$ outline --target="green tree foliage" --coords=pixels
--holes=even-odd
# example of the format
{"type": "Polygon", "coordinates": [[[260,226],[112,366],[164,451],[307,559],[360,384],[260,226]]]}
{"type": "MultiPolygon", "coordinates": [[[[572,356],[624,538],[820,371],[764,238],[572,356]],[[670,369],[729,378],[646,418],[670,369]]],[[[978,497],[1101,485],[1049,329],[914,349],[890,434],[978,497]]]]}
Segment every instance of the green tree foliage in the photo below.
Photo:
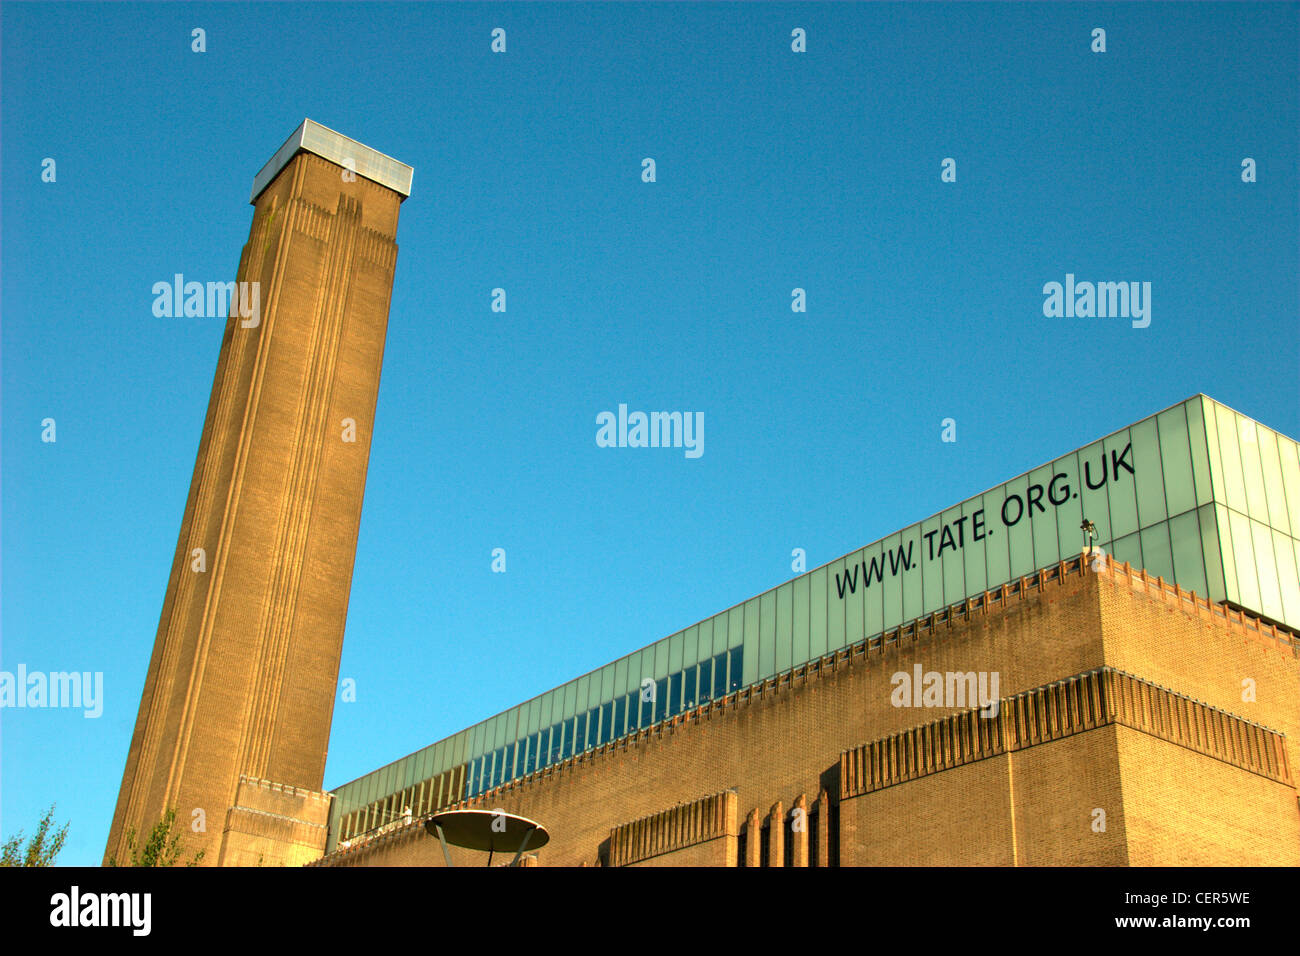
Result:
{"type": "MultiPolygon", "coordinates": [[[[133,827],[127,834],[127,849],[131,860],[120,864],[114,855],[107,862],[107,866],[166,867],[175,866],[184,853],[180,831],[172,832],[177,810],[172,808],[167,810],[162,820],[155,824],[143,846],[136,847],[136,832],[133,827]]],[[[185,866],[198,866],[206,851],[201,850],[185,866]]]]}
{"type": "Polygon", "coordinates": [[[0,853],[0,866],[31,866],[46,867],[51,865],[65,843],[69,824],[64,824],[62,828],[52,833],[55,805],[52,805],[41,819],[35,833],[27,842],[25,851],[22,846],[24,834],[20,831],[4,843],[0,853]]]}

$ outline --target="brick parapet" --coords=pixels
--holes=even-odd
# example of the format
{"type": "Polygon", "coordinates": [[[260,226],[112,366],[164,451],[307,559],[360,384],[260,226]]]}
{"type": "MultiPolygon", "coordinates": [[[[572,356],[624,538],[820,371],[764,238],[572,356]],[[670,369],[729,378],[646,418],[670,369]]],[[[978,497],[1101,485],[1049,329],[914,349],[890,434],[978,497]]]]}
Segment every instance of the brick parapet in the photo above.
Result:
{"type": "Polygon", "coordinates": [[[611,866],[624,866],[721,838],[738,836],[737,800],[735,792],[725,791],[655,813],[614,828],[610,831],[608,860],[611,866]]]}
{"type": "Polygon", "coordinates": [[[863,795],[924,776],[1112,724],[1129,727],[1278,782],[1293,785],[1285,744],[1285,735],[1121,671],[1101,668],[1001,700],[997,717],[985,718],[978,708],[941,718],[843,752],[840,765],[841,799],[863,795]]]}

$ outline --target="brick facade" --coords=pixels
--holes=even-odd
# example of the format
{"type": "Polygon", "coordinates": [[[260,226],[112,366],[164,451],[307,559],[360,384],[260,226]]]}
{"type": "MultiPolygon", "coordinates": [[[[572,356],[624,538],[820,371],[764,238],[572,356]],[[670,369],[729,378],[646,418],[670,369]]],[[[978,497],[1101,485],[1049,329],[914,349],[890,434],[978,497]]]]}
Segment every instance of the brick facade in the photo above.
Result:
{"type": "MultiPolygon", "coordinates": [[[[1300,826],[1294,773],[1300,717],[1300,660],[1295,637],[1107,559],[1097,572],[1077,558],[713,703],[485,794],[465,805],[519,813],[547,826],[552,842],[536,854],[538,865],[1280,865],[1300,863],[1300,826]],[[965,706],[894,706],[892,676],[920,664],[924,672],[998,672],[1000,698],[996,717],[965,706]]],[[[440,848],[417,821],[323,857],[316,865],[444,865],[440,848]]],[[[453,849],[454,865],[482,865],[482,854],[453,849]]]]}

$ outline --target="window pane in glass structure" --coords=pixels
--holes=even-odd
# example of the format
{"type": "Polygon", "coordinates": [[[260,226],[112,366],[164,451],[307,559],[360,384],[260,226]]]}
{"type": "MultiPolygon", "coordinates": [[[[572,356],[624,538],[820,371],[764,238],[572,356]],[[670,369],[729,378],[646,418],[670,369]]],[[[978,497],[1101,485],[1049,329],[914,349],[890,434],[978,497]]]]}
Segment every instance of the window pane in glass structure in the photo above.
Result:
{"type": "Polygon", "coordinates": [[[1173,581],[1173,566],[1167,526],[1163,522],[1143,530],[1140,534],[1141,546],[1144,565],[1149,574],[1161,577],[1166,581],[1173,581]]]}
{"type": "Polygon", "coordinates": [[[1196,498],[1185,410],[1184,405],[1178,405],[1157,416],[1159,442],[1167,510],[1170,515],[1179,515],[1196,507],[1196,498]]]}
{"type": "MultiPolygon", "coordinates": [[[[1214,515],[1214,527],[1218,536],[1219,557],[1223,558],[1223,597],[1216,599],[1230,601],[1240,604],[1242,597],[1236,586],[1236,558],[1232,550],[1232,533],[1227,516],[1229,512],[1226,506],[1214,501],[1213,509],[1214,515]]],[[[1205,518],[1201,522],[1201,535],[1205,534],[1205,518]]]]}
{"type": "Polygon", "coordinates": [[[666,716],[673,716],[680,712],[681,708],[681,704],[682,674],[679,672],[672,675],[669,679],[669,702],[666,716]]]}
{"type": "Polygon", "coordinates": [[[1239,595],[1238,602],[1247,608],[1260,608],[1259,575],[1255,565],[1255,558],[1249,519],[1235,511],[1229,510],[1228,517],[1231,539],[1231,548],[1237,574],[1237,583],[1239,595]]]}
{"type": "Polygon", "coordinates": [[[661,678],[655,681],[655,697],[653,715],[653,722],[658,723],[666,718],[669,698],[668,689],[668,682],[667,678],[661,678]]]}
{"type": "Polygon", "coordinates": [[[826,595],[827,583],[826,568],[820,566],[809,578],[809,608],[811,616],[809,627],[809,654],[814,657],[822,657],[826,650],[826,595]]]}
{"type": "Polygon", "coordinates": [[[1215,405],[1223,479],[1228,507],[1242,513],[1248,510],[1246,499],[1244,478],[1242,473],[1241,456],[1235,413],[1223,406],[1215,405]]]}
{"type": "Polygon", "coordinates": [[[959,535],[965,531],[965,521],[958,525],[961,514],[960,508],[953,508],[942,513],[940,531],[937,537],[936,552],[942,558],[943,582],[943,606],[959,603],[965,596],[964,561],[961,553],[962,549],[957,543],[959,535]]]}
{"type": "Polygon", "coordinates": [[[1196,511],[1189,511],[1170,520],[1169,525],[1175,579],[1180,587],[1194,591],[1202,598],[1207,597],[1205,572],[1201,548],[1201,535],[1196,511]]]}
{"type": "Polygon", "coordinates": [[[695,664],[683,671],[682,680],[682,710],[688,710],[696,706],[697,696],[696,692],[698,668],[695,664]]]}
{"type": "Polygon", "coordinates": [[[801,576],[791,582],[793,602],[793,622],[792,659],[794,664],[801,664],[809,659],[809,623],[810,619],[809,594],[810,576],[801,576]]]}
{"type": "Polygon", "coordinates": [[[1300,621],[1300,583],[1295,558],[1295,545],[1292,539],[1276,530],[1273,534],[1275,557],[1279,580],[1282,585],[1282,602],[1286,620],[1291,622],[1300,621]]]}
{"type": "Polygon", "coordinates": [[[1279,434],[1277,440],[1283,483],[1290,521],[1291,535],[1294,539],[1300,540],[1300,446],[1279,434]]]}
{"type": "Polygon", "coordinates": [[[940,517],[934,517],[921,523],[919,535],[922,571],[922,597],[923,605],[922,614],[928,614],[943,606],[943,569],[938,553],[942,523],[940,517]]]}
{"type": "Polygon", "coordinates": [[[729,650],[728,687],[728,693],[740,689],[743,672],[743,646],[729,650]]]}
{"type": "MultiPolygon", "coordinates": [[[[1009,537],[1010,576],[1013,580],[1029,574],[1035,569],[1033,549],[1032,522],[1027,501],[1029,478],[1018,478],[1004,485],[1005,495],[997,528],[998,534],[1005,534],[1009,537]]],[[[929,605],[929,584],[927,580],[927,612],[938,609],[929,605]]]]}
{"type": "MultiPolygon", "coordinates": [[[[963,506],[962,513],[965,520],[962,525],[965,543],[962,549],[962,562],[964,566],[964,580],[971,595],[981,592],[987,588],[985,553],[985,541],[975,539],[975,518],[980,508],[981,500],[977,498],[963,506]]],[[[900,574],[894,581],[895,587],[890,589],[891,604],[895,593],[901,593],[901,578],[908,576],[900,567],[900,574]]],[[[986,516],[980,515],[981,525],[978,532],[982,535],[988,532],[986,516]]],[[[889,625],[893,627],[902,622],[900,617],[889,625]]]]}
{"type": "Polygon", "coordinates": [[[684,641],[685,636],[683,631],[669,637],[668,644],[668,657],[667,668],[668,672],[673,672],[680,669],[683,661],[684,641]]]}
{"type": "Polygon", "coordinates": [[[610,739],[617,739],[623,735],[626,731],[626,706],[627,696],[619,696],[613,703],[614,709],[614,716],[610,739]]]}
{"type": "Polygon", "coordinates": [[[712,699],[713,659],[702,661],[699,665],[698,690],[698,702],[702,704],[708,702],[712,699]]]}
{"type": "Polygon", "coordinates": [[[1242,416],[1235,415],[1239,447],[1249,515],[1257,520],[1267,519],[1267,505],[1260,451],[1259,430],[1253,421],[1242,416]]]}
{"type": "Polygon", "coordinates": [[[1126,536],[1139,528],[1137,510],[1135,475],[1130,473],[1134,461],[1128,429],[1102,441],[1106,456],[1103,468],[1107,476],[1107,489],[1110,508],[1111,534],[1116,537],[1126,536]]]}
{"type": "Polygon", "coordinates": [[[1198,397],[1183,404],[1186,414],[1194,482],[1196,491],[1196,503],[1199,507],[1212,501],[1211,470],[1209,460],[1209,448],[1206,435],[1202,400],[1198,397]]]}
{"type": "Polygon", "coordinates": [[[1081,509],[1081,521],[1085,518],[1093,522],[1097,530],[1096,545],[1102,545],[1112,540],[1109,509],[1109,502],[1106,479],[1109,474],[1108,458],[1100,441],[1081,449],[1076,455],[1079,483],[1077,489],[1080,495],[1081,509]]]}
{"type": "Polygon", "coordinates": [[[1261,522],[1251,520],[1250,525],[1253,542],[1255,565],[1259,576],[1260,596],[1260,603],[1255,609],[1275,620],[1280,620],[1282,616],[1281,595],[1274,556],[1271,530],[1261,522]]]}
{"type": "Polygon", "coordinates": [[[1137,473],[1130,477],[1121,462],[1117,477],[1123,474],[1124,480],[1131,477],[1136,487],[1137,507],[1140,527],[1145,528],[1167,517],[1164,489],[1164,478],[1156,419],[1148,419],[1130,428],[1133,446],[1127,461],[1137,473]]]}
{"type": "Polygon", "coordinates": [[[844,645],[845,615],[844,601],[840,596],[841,590],[847,596],[847,582],[845,576],[848,563],[848,559],[839,559],[826,568],[830,584],[828,590],[827,627],[827,652],[835,651],[844,645]]]}
{"type": "Polygon", "coordinates": [[[1142,554],[1139,536],[1136,532],[1113,542],[1111,552],[1116,562],[1122,564],[1127,562],[1136,570],[1142,567],[1142,554]]]}
{"type": "MultiPolygon", "coordinates": [[[[767,676],[774,672],[776,644],[776,601],[774,593],[768,592],[759,596],[759,671],[762,676],[767,676]]],[[[857,623],[860,627],[860,609],[857,623]]]]}
{"type": "Polygon", "coordinates": [[[604,703],[601,707],[601,720],[600,733],[598,741],[599,746],[609,742],[615,738],[613,720],[615,705],[613,701],[604,703]]]}
{"type": "Polygon", "coordinates": [[[775,656],[774,671],[779,672],[788,669],[792,666],[793,611],[793,582],[788,582],[775,589],[775,656]]]}
{"type": "Polygon", "coordinates": [[[1052,473],[1046,492],[1049,510],[1054,510],[1057,531],[1058,553],[1060,559],[1068,559],[1078,555],[1083,549],[1083,535],[1080,527],[1082,520],[1082,501],[1079,490],[1079,477],[1077,473],[1077,457],[1071,454],[1054,462],[1051,469],[1052,473]]]}
{"type": "Polygon", "coordinates": [[[1202,539],[1202,550],[1206,567],[1207,583],[1206,597],[1217,603],[1227,598],[1224,558],[1218,534],[1218,527],[1216,519],[1216,506],[1212,503],[1197,509],[1202,539]]]}
{"type": "Polygon", "coordinates": [[[551,731],[551,739],[550,754],[548,763],[553,764],[559,762],[562,758],[563,748],[564,728],[564,724],[557,724],[552,726],[551,731]]]}
{"type": "Polygon", "coordinates": [[[1268,523],[1275,529],[1290,533],[1290,525],[1286,505],[1279,453],[1279,443],[1276,434],[1262,427],[1257,429],[1257,438],[1268,512],[1268,523]]]}

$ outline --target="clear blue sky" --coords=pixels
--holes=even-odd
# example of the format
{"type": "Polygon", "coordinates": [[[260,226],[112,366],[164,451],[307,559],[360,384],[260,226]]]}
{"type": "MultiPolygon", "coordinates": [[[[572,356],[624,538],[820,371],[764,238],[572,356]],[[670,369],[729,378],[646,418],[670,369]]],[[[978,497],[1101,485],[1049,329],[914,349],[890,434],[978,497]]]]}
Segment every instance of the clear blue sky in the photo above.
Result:
{"type": "Polygon", "coordinates": [[[233,279],[251,219],[251,178],[306,115],[414,166],[413,196],[402,206],[397,273],[340,677],[356,679],[359,700],[336,705],[325,784],[334,787],[783,581],[796,546],[818,565],[1200,391],[1293,437],[1300,436],[1297,4],[447,5],[3,5],[2,19],[3,543],[0,667],[104,672],[104,712],[1,710],[0,831],[30,830],[50,802],[72,826],[61,863],[97,864],[102,856],[159,617],[222,336],[222,319],[155,319],[151,286],[178,273],[200,281],[233,279]],[[704,451],[597,448],[596,415],[618,407],[704,412],[704,451]],[[1152,283],[1152,323],[1043,317],[1043,284],[1081,279],[1152,283]],[[492,288],[507,289],[508,313],[489,311],[492,288]],[[490,573],[492,548],[507,549],[507,574],[490,573]],[[1107,29],[1107,53],[1089,52],[1092,28],[1107,29]],[[942,418],[957,420],[958,443],[940,443],[942,418]],[[508,53],[489,52],[495,26],[507,29],[508,53]],[[793,28],[806,28],[808,53],[790,52],[793,28]],[[207,53],[191,53],[191,28],[206,29],[207,53]],[[957,159],[957,183],[939,181],[944,157],[957,159]],[[793,288],[807,289],[807,313],[790,311],[793,288]],[[641,182],[642,158],[657,160],[657,183],[641,182]],[[57,443],[40,441],[44,417],[57,419],[57,443]],[[1242,158],[1257,161],[1258,182],[1241,182],[1242,158]],[[41,182],[43,158],[56,159],[57,182],[41,182]]]}

